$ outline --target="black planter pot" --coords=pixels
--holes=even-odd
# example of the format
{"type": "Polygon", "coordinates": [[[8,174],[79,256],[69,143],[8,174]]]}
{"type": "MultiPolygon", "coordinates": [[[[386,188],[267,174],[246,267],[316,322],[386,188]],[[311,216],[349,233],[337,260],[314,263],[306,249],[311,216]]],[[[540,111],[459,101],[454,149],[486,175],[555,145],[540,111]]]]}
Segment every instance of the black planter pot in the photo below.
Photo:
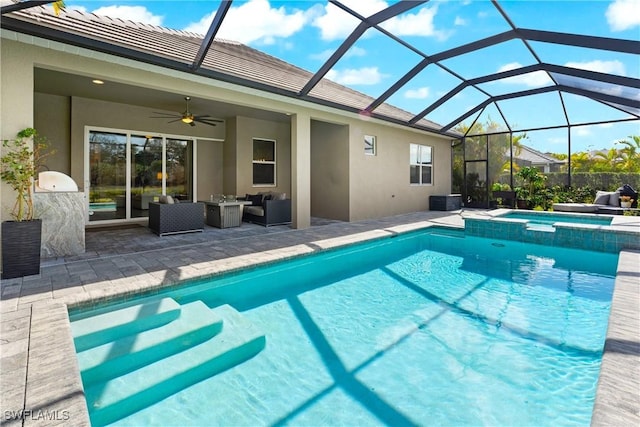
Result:
{"type": "Polygon", "coordinates": [[[7,279],[40,274],[40,268],[41,236],[42,224],[42,220],[38,219],[29,221],[6,221],[2,223],[2,278],[7,279]]]}

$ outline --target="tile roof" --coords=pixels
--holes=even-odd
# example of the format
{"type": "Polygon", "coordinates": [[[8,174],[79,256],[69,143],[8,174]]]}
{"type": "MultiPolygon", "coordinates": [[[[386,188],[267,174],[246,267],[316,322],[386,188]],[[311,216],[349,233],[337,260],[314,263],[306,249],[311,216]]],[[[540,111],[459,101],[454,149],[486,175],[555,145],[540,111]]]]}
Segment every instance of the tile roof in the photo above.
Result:
{"type": "Polygon", "coordinates": [[[565,164],[566,161],[558,159],[552,156],[545,154],[530,147],[525,145],[520,145],[520,150],[518,154],[513,156],[518,159],[523,160],[530,162],[534,164],[565,164]]]}
{"type": "MultiPolygon", "coordinates": [[[[161,58],[176,64],[176,68],[188,72],[204,38],[200,34],[98,15],[74,10],[64,10],[57,16],[47,8],[39,6],[5,14],[3,18],[8,17],[57,32],[83,37],[87,48],[92,49],[92,41],[103,42],[107,47],[102,46],[99,50],[109,51],[108,46],[116,46],[130,50],[131,59],[154,62],[154,58],[161,58]],[[142,57],[138,52],[149,55],[142,57]]],[[[308,71],[240,43],[216,38],[202,62],[202,74],[221,80],[230,77],[232,82],[297,98],[300,91],[314,74],[308,71]]],[[[336,83],[325,78],[303,99],[359,113],[373,102],[374,98],[336,83]]],[[[413,118],[413,114],[388,104],[382,104],[372,116],[408,126],[407,122],[413,118]]],[[[422,118],[414,127],[426,130],[437,131],[443,126],[422,118]]]]}

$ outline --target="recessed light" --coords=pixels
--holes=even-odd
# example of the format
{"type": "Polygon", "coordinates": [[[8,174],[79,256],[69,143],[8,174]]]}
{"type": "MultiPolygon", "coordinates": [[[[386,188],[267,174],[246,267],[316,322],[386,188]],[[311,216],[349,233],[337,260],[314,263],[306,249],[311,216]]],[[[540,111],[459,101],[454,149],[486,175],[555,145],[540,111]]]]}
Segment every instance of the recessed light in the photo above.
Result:
{"type": "Polygon", "coordinates": [[[97,79],[92,80],[93,83],[99,85],[103,85],[104,83],[104,81],[97,79]]]}

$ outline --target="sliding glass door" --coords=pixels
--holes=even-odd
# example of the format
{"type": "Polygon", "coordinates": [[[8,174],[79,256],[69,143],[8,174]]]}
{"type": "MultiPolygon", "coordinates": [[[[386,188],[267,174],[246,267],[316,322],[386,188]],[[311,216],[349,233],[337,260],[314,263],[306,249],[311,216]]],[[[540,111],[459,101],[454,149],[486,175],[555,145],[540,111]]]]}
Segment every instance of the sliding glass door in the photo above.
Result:
{"type": "Polygon", "coordinates": [[[131,188],[130,196],[131,214],[132,218],[148,216],[148,202],[156,200],[163,194],[162,176],[163,154],[163,142],[162,137],[132,135],[130,147],[131,154],[130,158],[131,180],[130,178],[131,188]]]}
{"type": "Polygon", "coordinates": [[[194,142],[188,139],[170,138],[157,135],[142,135],[134,133],[90,130],[88,138],[88,150],[89,218],[89,222],[106,221],[124,221],[148,216],[149,202],[157,201],[161,195],[167,194],[183,200],[193,200],[193,162],[194,142]]]}
{"type": "Polygon", "coordinates": [[[96,221],[120,219],[126,219],[127,169],[127,135],[107,132],[91,132],[89,138],[89,209],[90,221],[96,221]]]}

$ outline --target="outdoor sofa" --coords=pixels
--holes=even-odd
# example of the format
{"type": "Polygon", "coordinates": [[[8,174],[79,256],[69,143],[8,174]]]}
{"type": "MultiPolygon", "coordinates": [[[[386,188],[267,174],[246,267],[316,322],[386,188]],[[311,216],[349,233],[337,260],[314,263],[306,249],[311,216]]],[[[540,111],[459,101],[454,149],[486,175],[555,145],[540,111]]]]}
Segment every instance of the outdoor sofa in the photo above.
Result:
{"type": "Polygon", "coordinates": [[[159,236],[171,234],[191,232],[200,232],[204,231],[204,204],[200,202],[178,202],[169,196],[160,196],[160,202],[149,202],[149,228],[159,236]]]}
{"type": "Polygon", "coordinates": [[[282,225],[291,223],[291,200],[286,198],[286,193],[276,192],[263,192],[255,195],[248,194],[243,198],[239,198],[242,200],[252,201],[252,204],[244,207],[243,214],[243,221],[262,225],[266,227],[274,225],[282,225]]]}
{"type": "Polygon", "coordinates": [[[554,203],[552,206],[554,211],[563,212],[588,213],[594,213],[620,215],[630,208],[622,208],[620,204],[620,196],[627,195],[634,199],[630,209],[636,210],[638,205],[638,193],[630,187],[626,185],[613,192],[597,191],[596,196],[593,203],[554,203]]]}

